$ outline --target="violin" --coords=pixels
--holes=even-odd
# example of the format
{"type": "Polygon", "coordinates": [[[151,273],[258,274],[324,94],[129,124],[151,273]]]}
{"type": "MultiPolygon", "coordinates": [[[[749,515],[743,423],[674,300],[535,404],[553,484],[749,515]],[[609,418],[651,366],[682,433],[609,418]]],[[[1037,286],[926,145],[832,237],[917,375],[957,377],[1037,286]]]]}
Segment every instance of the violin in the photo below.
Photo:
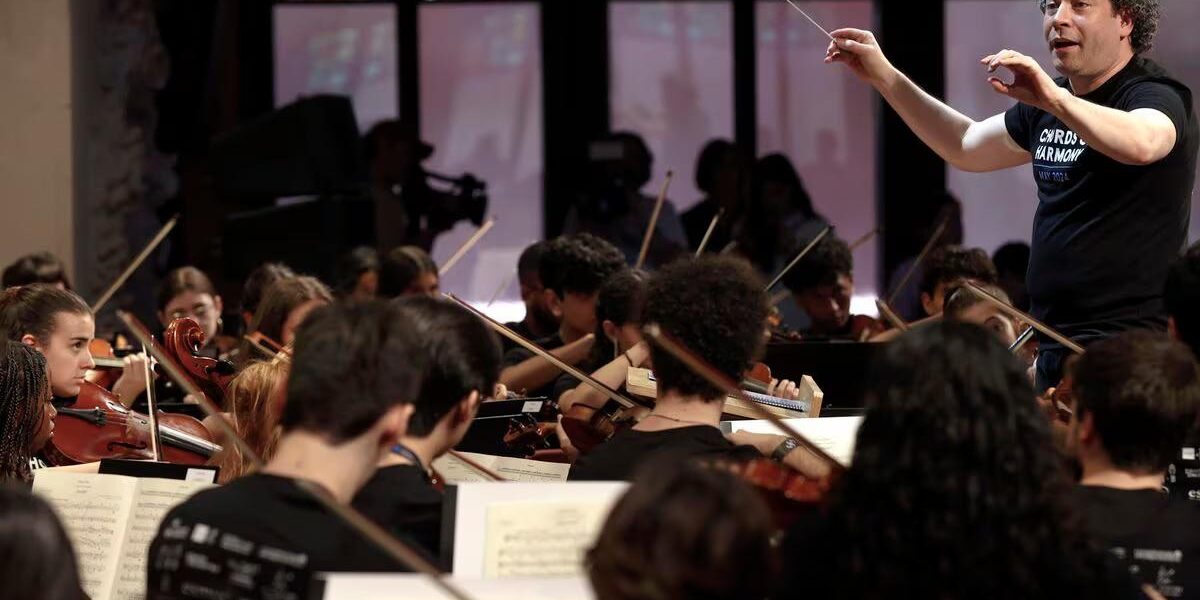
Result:
{"type": "MultiPolygon", "coordinates": [[[[149,417],[125,407],[111,392],[89,381],[85,381],[77,398],[69,405],[58,409],[54,435],[46,449],[47,460],[57,466],[93,462],[108,458],[154,460],[150,438],[151,434],[149,417]]],[[[163,461],[188,465],[204,465],[212,455],[221,450],[220,446],[214,443],[212,434],[196,419],[186,415],[157,412],[163,461]]]]}
{"type": "Polygon", "coordinates": [[[611,398],[600,409],[581,403],[576,403],[562,415],[561,424],[572,445],[582,454],[586,454],[596,447],[609,439],[618,432],[630,429],[650,413],[651,408],[636,404],[627,407],[611,398]]]}
{"type": "Polygon", "coordinates": [[[778,530],[784,531],[790,528],[800,516],[825,502],[834,482],[834,477],[818,478],[809,477],[790,467],[765,458],[732,465],[726,469],[756,490],[764,500],[770,510],[778,530]]]}
{"type": "Polygon", "coordinates": [[[95,367],[85,374],[85,379],[105,389],[111,389],[123,373],[124,362],[116,356],[114,348],[110,342],[101,338],[93,338],[89,343],[89,351],[92,357],[95,367]]]}
{"type": "Polygon", "coordinates": [[[163,335],[162,345],[166,352],[182,370],[184,374],[193,385],[201,391],[216,405],[223,406],[225,393],[236,372],[234,365],[227,361],[204,356],[198,353],[204,346],[205,338],[203,330],[194,319],[183,317],[174,320],[168,325],[163,335]]]}

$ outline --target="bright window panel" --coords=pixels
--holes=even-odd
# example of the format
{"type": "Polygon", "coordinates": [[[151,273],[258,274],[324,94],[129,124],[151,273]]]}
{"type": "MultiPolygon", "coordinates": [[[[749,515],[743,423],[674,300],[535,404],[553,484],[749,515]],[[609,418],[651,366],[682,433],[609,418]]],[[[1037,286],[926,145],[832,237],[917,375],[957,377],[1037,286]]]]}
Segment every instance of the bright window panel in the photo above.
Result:
{"type": "MultiPolygon", "coordinates": [[[[979,63],[980,58],[1004,49],[1011,49],[1035,58],[1049,73],[1054,74],[1048,49],[1042,33],[1042,16],[1036,3],[1022,0],[951,0],[946,3],[946,86],[948,103],[969,117],[981,120],[1003,112],[1016,103],[1012,100],[994,92],[987,82],[988,74],[979,63]]],[[[997,172],[978,174],[947,167],[948,187],[962,203],[965,244],[980,247],[990,253],[1009,241],[1030,241],[1034,213],[1038,203],[1037,190],[1030,166],[1026,165],[997,172]]]]}
{"type": "MultiPolygon", "coordinates": [[[[770,0],[757,3],[758,154],[782,153],[790,158],[803,179],[818,212],[837,228],[840,236],[850,242],[876,227],[876,93],[839,65],[827,65],[823,62],[829,39],[787,3],[770,0]]],[[[799,3],[813,18],[828,29],[840,27],[872,28],[872,4],[867,0],[803,2],[799,3]]],[[[878,238],[855,250],[855,281],[857,295],[876,295],[878,288],[878,238]]]]}
{"type": "Polygon", "coordinates": [[[387,4],[363,4],[359,5],[278,5],[274,7],[275,105],[280,106],[290,103],[300,97],[318,94],[337,94],[351,97],[361,132],[376,122],[396,116],[398,103],[397,46],[395,30],[396,14],[394,6],[387,4]]]}
{"type": "Polygon", "coordinates": [[[653,176],[645,192],[654,196],[668,169],[675,173],[670,196],[675,207],[680,214],[702,199],[703,193],[694,187],[693,175],[696,160],[704,144],[712,138],[732,139],[734,130],[733,87],[732,8],[729,2],[615,2],[610,5],[611,64],[610,83],[611,122],[613,130],[627,130],[643,135],[655,158],[653,176]]]}
{"type": "MultiPolygon", "coordinates": [[[[1200,98],[1200,36],[1195,35],[1193,24],[1200,22],[1200,2],[1175,1],[1162,3],[1162,16],[1158,33],[1154,41],[1154,47],[1148,56],[1161,64],[1175,77],[1191,88],[1196,98],[1200,98]]],[[[1190,240],[1194,243],[1200,236],[1200,187],[1193,190],[1191,217],[1191,233],[1190,240]]]]}
{"type": "MultiPolygon", "coordinates": [[[[506,3],[502,4],[422,4],[419,9],[422,136],[437,149],[425,166],[434,171],[454,176],[470,172],[487,183],[490,200],[488,214],[500,217],[491,232],[442,280],[442,287],[475,302],[491,303],[489,310],[503,318],[519,319],[524,315],[514,274],[518,256],[527,245],[542,236],[543,133],[542,80],[539,9],[535,3],[506,3]]],[[[436,241],[433,256],[440,265],[477,229],[472,224],[463,222],[436,241]]]]}

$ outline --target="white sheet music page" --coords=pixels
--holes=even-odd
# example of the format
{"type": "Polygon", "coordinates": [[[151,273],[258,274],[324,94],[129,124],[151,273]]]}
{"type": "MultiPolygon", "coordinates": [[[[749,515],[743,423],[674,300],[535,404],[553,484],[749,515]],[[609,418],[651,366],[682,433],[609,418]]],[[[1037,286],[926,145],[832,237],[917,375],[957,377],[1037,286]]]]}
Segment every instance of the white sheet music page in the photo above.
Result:
{"type": "Polygon", "coordinates": [[[487,508],[484,563],[484,576],[488,578],[577,576],[582,573],[582,558],[597,536],[609,509],[609,503],[601,501],[500,502],[487,508]]]}

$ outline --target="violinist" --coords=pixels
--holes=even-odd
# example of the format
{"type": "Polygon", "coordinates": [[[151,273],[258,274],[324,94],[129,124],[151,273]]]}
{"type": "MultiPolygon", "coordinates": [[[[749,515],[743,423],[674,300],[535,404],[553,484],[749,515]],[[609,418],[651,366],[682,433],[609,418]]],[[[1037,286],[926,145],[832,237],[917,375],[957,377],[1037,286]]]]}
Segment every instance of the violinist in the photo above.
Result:
{"type": "Polygon", "coordinates": [[[0,344],[0,482],[31,482],[31,462],[53,435],[55,410],[52,404],[45,357],[30,346],[9,340],[2,340],[0,344]]]}
{"type": "MultiPolygon", "coordinates": [[[[525,316],[521,322],[506,323],[507,327],[527,339],[539,340],[552,335],[558,330],[561,314],[553,311],[544,292],[545,288],[539,272],[541,259],[549,242],[543,239],[530,245],[518,256],[517,275],[521,298],[525,308],[525,316]]],[[[501,340],[505,352],[517,346],[514,342],[505,338],[501,340]]]]}
{"type": "MultiPolygon", "coordinates": [[[[257,311],[250,325],[250,331],[260,333],[270,339],[284,345],[292,343],[295,331],[311,311],[319,307],[333,302],[333,297],[328,287],[317,279],[309,276],[296,276],[278,280],[265,291],[257,311]]],[[[243,340],[238,352],[238,360],[242,366],[256,359],[271,358],[264,355],[247,340],[243,340]]]]}
{"type": "MultiPolygon", "coordinates": [[[[88,345],[94,337],[95,325],[92,313],[87,304],[74,293],[46,284],[32,284],[6,290],[0,294],[0,330],[9,340],[22,342],[38,350],[45,356],[49,371],[50,388],[59,407],[79,395],[86,372],[95,367],[88,345]]],[[[141,355],[131,355],[124,358],[125,368],[111,390],[127,407],[146,389],[145,358],[141,355]]]]}
{"type": "Polygon", "coordinates": [[[927,317],[942,313],[949,290],[964,280],[968,280],[987,285],[995,286],[998,282],[997,272],[986,252],[978,248],[966,248],[959,246],[943,246],[933,251],[926,262],[920,280],[919,288],[921,307],[927,317]]]}
{"type": "MultiPolygon", "coordinates": [[[[552,336],[534,341],[541,347],[573,366],[586,359],[595,340],[592,333],[596,328],[595,306],[601,285],[608,277],[625,267],[623,255],[615,246],[589,233],[557,237],[548,243],[540,261],[539,272],[545,287],[543,294],[552,311],[561,314],[558,331],[552,336]]],[[[505,354],[500,380],[508,389],[525,392],[530,396],[550,396],[554,385],[561,372],[558,368],[524,348],[514,348],[505,354]]]]}
{"type": "Polygon", "coordinates": [[[248,328],[251,324],[266,290],[277,281],[296,276],[292,269],[283,263],[275,262],[268,262],[260,265],[253,270],[247,278],[244,284],[241,296],[240,310],[244,325],[248,328]]]}
{"type": "MultiPolygon", "coordinates": [[[[826,475],[828,467],[800,447],[796,440],[763,435],[760,448],[736,444],[724,438],[719,429],[726,394],[659,347],[651,346],[650,354],[657,381],[657,397],[654,409],[631,429],[621,431],[577,461],[569,473],[570,480],[622,480],[631,478],[639,464],[662,456],[677,463],[697,459],[743,462],[768,456],[816,477],[826,475]]],[[[705,256],[694,260],[676,262],[658,271],[648,284],[642,320],[658,324],[665,332],[736,382],[764,346],[763,325],[767,315],[767,299],[763,283],[747,262],[725,257],[705,256]]]]}
{"type": "MultiPolygon", "coordinates": [[[[268,461],[274,454],[279,436],[279,416],[282,409],[282,389],[287,376],[289,363],[285,361],[256,361],[247,365],[231,381],[225,395],[225,401],[228,411],[224,416],[241,439],[246,441],[260,458],[268,461]]],[[[252,465],[239,446],[226,440],[221,451],[211,457],[209,464],[220,467],[220,483],[227,483],[252,472],[252,465]]],[[[211,431],[220,431],[216,426],[206,427],[211,431]]],[[[208,419],[221,417],[207,417],[204,425],[209,426],[208,419]]]]}
{"type": "Polygon", "coordinates": [[[992,334],[975,325],[942,321],[911,330],[889,345],[868,380],[867,407],[850,466],[833,491],[825,514],[801,521],[790,531],[784,545],[785,578],[776,597],[793,598],[797,589],[814,598],[1141,598],[1142,590],[1119,565],[1109,564],[1076,524],[1069,482],[1061,466],[1045,419],[1033,401],[1033,391],[1023,368],[992,334]]]}
{"type": "Polygon", "coordinates": [[[365,300],[377,297],[379,282],[380,260],[378,251],[373,247],[361,246],[352,249],[339,259],[337,269],[337,282],[335,286],[335,291],[338,298],[352,300],[365,300]]]}
{"type": "MultiPolygon", "coordinates": [[[[1169,316],[1168,327],[1171,337],[1182,342],[1190,348],[1194,355],[1200,357],[1200,244],[1195,244],[1173,263],[1168,273],[1165,288],[1164,299],[1169,316]]],[[[1200,503],[1200,456],[1193,450],[1179,453],[1168,468],[1168,478],[1167,485],[1173,497],[1185,498],[1200,503]]],[[[1200,422],[1185,443],[1185,448],[1200,449],[1200,422]]]]}
{"type": "Polygon", "coordinates": [[[437,296],[440,286],[438,267],[426,251],[416,246],[400,246],[382,255],[379,271],[378,294],[382,299],[389,299],[411,295],[437,296]]]}
{"type": "MultiPolygon", "coordinates": [[[[641,313],[644,300],[647,276],[644,272],[632,269],[625,269],[610,276],[600,288],[596,305],[596,340],[587,359],[577,367],[611,388],[619,390],[625,385],[629,367],[643,367],[649,360],[649,347],[643,342],[641,330],[641,313]]],[[[565,372],[556,380],[554,396],[558,401],[560,411],[565,412],[578,401],[599,409],[609,398],[589,385],[581,382],[565,372]]]]}
{"type": "Polygon", "coordinates": [[[197,354],[211,358],[224,358],[237,346],[235,338],[221,335],[223,303],[221,297],[206,274],[195,267],[187,266],[169,271],[158,289],[156,316],[164,328],[178,318],[191,318],[199,324],[204,336],[204,345],[197,354]]]}
{"type": "Polygon", "coordinates": [[[1131,331],[1090,344],[1074,368],[1073,411],[1068,425],[1067,448],[1082,467],[1082,478],[1074,496],[1088,530],[1127,565],[1145,583],[1155,586],[1167,598],[1200,598],[1200,503],[1163,494],[1164,474],[1195,426],[1200,409],[1200,371],[1186,346],[1152,331],[1131,331]]]}
{"type": "Polygon", "coordinates": [[[150,600],[189,597],[307,598],[311,576],[318,571],[399,571],[402,567],[356,533],[295,483],[301,479],[316,485],[336,502],[348,503],[375,472],[377,463],[406,430],[424,366],[412,326],[383,303],[373,301],[320,307],[298,329],[281,422],[282,432],[274,455],[261,471],[195,495],[166,514],[148,552],[147,596],[150,600]]]}
{"type": "Polygon", "coordinates": [[[847,243],[835,237],[827,236],[816,244],[784,277],[784,283],[792,293],[796,303],[810,318],[809,328],[801,332],[803,338],[842,339],[858,341],[868,339],[883,331],[882,324],[864,315],[851,315],[850,306],[854,291],[853,268],[853,258],[847,243]]]}
{"type": "Polygon", "coordinates": [[[770,542],[773,527],[768,508],[753,490],[727,472],[705,466],[649,463],[641,469],[631,485],[611,511],[595,543],[585,557],[585,568],[597,600],[692,599],[759,600],[766,597],[778,568],[778,559],[770,542]]]}
{"type": "Polygon", "coordinates": [[[427,358],[418,395],[415,399],[407,431],[380,461],[379,469],[354,498],[354,504],[362,513],[400,537],[413,540],[431,557],[439,556],[440,549],[443,495],[434,483],[433,461],[455,447],[462,439],[471,425],[480,403],[492,391],[500,370],[501,354],[497,337],[483,322],[460,307],[440,299],[415,296],[395,301],[395,317],[412,324],[415,329],[419,354],[427,358]]]}
{"type": "Polygon", "coordinates": [[[72,289],[63,264],[56,256],[49,252],[39,252],[26,255],[19,258],[5,268],[0,279],[0,286],[5,289],[13,287],[38,283],[50,284],[65,290],[72,289]]]}
{"type": "MultiPolygon", "coordinates": [[[[948,289],[943,309],[944,320],[967,322],[979,325],[995,333],[1000,341],[1007,346],[1013,345],[1019,335],[1018,326],[1009,316],[977,294],[956,284],[948,289]]],[[[1006,292],[997,285],[976,282],[977,285],[1005,303],[1011,305],[1011,301],[1006,292]]]]}

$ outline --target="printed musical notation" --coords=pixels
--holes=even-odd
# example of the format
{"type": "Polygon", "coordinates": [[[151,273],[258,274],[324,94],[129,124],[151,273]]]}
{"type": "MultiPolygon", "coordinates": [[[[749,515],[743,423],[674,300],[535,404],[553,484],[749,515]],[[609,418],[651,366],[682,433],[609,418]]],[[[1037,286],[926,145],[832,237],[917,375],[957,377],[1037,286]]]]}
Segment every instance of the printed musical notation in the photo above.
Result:
{"type": "Polygon", "coordinates": [[[543,576],[575,576],[581,574],[583,555],[593,542],[601,527],[609,506],[603,502],[582,502],[559,501],[555,502],[519,502],[496,504],[487,510],[484,564],[485,577],[492,578],[543,576]]]}
{"type": "Polygon", "coordinates": [[[59,516],[76,552],[83,588],[93,600],[139,600],[145,596],[146,555],[150,544],[164,515],[173,507],[196,492],[212,485],[208,483],[158,479],[140,479],[122,476],[64,472],[40,471],[35,474],[34,491],[48,501],[59,516]]]}

